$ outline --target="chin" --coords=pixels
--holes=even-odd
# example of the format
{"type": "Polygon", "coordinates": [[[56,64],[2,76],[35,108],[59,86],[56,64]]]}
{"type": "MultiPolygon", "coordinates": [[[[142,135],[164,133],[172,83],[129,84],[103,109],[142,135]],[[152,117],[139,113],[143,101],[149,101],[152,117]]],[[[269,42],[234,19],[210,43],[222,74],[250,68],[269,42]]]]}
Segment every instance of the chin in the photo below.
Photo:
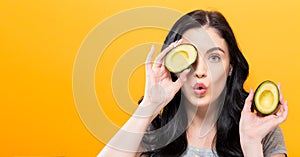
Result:
{"type": "Polygon", "coordinates": [[[209,106],[210,102],[210,98],[207,96],[203,96],[205,97],[199,97],[201,98],[197,97],[193,98],[193,100],[190,100],[191,105],[198,107],[205,107],[209,106]]]}

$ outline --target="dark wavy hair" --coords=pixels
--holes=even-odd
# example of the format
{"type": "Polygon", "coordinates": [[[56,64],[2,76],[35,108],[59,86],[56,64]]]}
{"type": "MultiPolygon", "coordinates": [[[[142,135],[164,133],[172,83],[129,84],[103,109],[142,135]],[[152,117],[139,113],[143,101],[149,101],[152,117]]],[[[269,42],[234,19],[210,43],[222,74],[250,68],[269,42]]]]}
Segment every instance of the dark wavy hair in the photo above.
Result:
{"type": "MultiPolygon", "coordinates": [[[[225,89],[225,96],[224,105],[218,118],[216,125],[217,130],[212,147],[215,145],[218,157],[237,156],[243,156],[240,144],[239,131],[239,122],[244,102],[248,94],[244,89],[243,85],[249,73],[249,66],[238,46],[233,31],[223,15],[216,11],[195,10],[181,17],[174,25],[168,34],[164,42],[162,49],[164,49],[173,42],[182,38],[182,34],[187,30],[192,28],[199,27],[208,26],[216,29],[220,36],[226,41],[230,57],[230,65],[233,67],[231,76],[228,76],[225,89]]],[[[141,144],[147,150],[140,155],[153,157],[170,156],[179,156],[183,155],[187,148],[187,144],[186,131],[181,128],[187,128],[187,115],[184,108],[180,105],[181,93],[179,90],[172,100],[166,105],[162,114],[157,116],[151,123],[148,129],[149,132],[145,134],[141,143],[141,144]],[[152,130],[156,130],[162,127],[165,127],[159,135],[150,134],[152,130]],[[159,148],[154,145],[160,145],[160,142],[168,140],[170,139],[168,144],[159,148]],[[182,112],[179,118],[173,118],[178,111],[182,112]]],[[[170,73],[174,82],[177,78],[175,74],[170,73]]]]}

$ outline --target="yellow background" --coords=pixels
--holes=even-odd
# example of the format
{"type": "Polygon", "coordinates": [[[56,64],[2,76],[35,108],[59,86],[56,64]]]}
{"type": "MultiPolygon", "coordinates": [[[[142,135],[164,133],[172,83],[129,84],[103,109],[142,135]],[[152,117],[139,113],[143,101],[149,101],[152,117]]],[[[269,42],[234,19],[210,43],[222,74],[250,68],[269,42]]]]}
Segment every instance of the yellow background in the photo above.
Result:
{"type": "MultiPolygon", "coordinates": [[[[23,156],[68,156],[72,157],[95,156],[104,145],[88,131],[77,113],[72,93],[72,78],[73,66],[79,47],[88,33],[98,24],[105,19],[121,11],[132,8],[147,6],[160,6],[175,9],[185,13],[195,9],[211,9],[221,11],[228,20],[234,31],[240,46],[250,65],[250,74],[245,86],[246,91],[251,87],[255,88],[262,80],[271,79],[276,82],[281,82],[284,95],[289,103],[289,112],[288,119],[282,126],[288,150],[290,156],[299,156],[300,127],[298,123],[300,119],[297,113],[300,109],[299,100],[300,78],[299,74],[300,62],[299,44],[300,30],[300,2],[296,0],[274,1],[248,1],[230,0],[226,1],[214,0],[162,0],[100,1],[92,0],[78,1],[70,0],[20,1],[1,0],[0,5],[0,69],[1,73],[0,82],[1,99],[0,120],[1,127],[0,132],[0,157],[23,156]]],[[[146,28],[137,30],[124,34],[112,42],[105,53],[108,56],[99,62],[96,72],[96,87],[97,95],[107,114],[113,122],[119,125],[125,122],[128,116],[118,109],[113,99],[109,86],[111,76],[108,75],[117,59],[127,50],[135,45],[147,42],[162,42],[167,32],[162,30],[146,28]]],[[[129,82],[131,98],[135,101],[143,94],[144,72],[141,66],[133,74],[129,82]]]]}

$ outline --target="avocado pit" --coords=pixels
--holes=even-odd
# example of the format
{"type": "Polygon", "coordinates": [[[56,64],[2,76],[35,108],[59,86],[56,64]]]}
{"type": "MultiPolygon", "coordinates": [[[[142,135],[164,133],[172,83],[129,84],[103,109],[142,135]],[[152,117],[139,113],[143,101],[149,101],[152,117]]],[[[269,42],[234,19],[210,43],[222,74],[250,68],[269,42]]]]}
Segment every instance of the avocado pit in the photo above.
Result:
{"type": "Polygon", "coordinates": [[[254,108],[258,113],[260,115],[264,116],[268,115],[273,114],[278,111],[279,101],[279,91],[277,85],[273,82],[269,80],[262,82],[257,88],[255,91],[254,100],[253,102],[254,108]]]}

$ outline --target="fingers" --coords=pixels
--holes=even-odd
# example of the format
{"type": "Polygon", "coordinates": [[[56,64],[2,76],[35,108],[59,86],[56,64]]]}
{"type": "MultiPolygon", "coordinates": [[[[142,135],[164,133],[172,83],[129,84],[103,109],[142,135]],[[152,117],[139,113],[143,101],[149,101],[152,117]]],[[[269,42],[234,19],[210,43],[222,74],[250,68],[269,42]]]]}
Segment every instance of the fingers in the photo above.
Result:
{"type": "Polygon", "coordinates": [[[278,87],[280,98],[279,99],[280,111],[280,115],[282,111],[287,111],[287,102],[288,101],[284,100],[281,88],[281,85],[278,81],[278,87]]]}
{"type": "Polygon", "coordinates": [[[171,44],[160,53],[156,58],[154,62],[154,66],[155,65],[161,66],[166,55],[170,50],[182,43],[183,40],[181,39],[177,41],[172,43],[173,44],[171,44]]]}
{"type": "Polygon", "coordinates": [[[281,122],[285,121],[287,117],[288,113],[288,105],[287,107],[288,102],[286,100],[283,105],[282,103],[282,116],[281,120],[283,120],[281,122]]]}
{"type": "Polygon", "coordinates": [[[188,73],[192,70],[189,68],[180,73],[180,75],[176,81],[174,83],[175,89],[174,90],[177,94],[177,92],[182,86],[185,81],[186,81],[188,73]]]}
{"type": "MultiPolygon", "coordinates": [[[[177,46],[182,43],[183,40],[181,39],[177,41],[172,43],[158,55],[154,61],[153,66],[156,67],[161,67],[163,63],[164,58],[169,51],[173,48],[177,46]]],[[[150,71],[150,70],[152,66],[152,60],[155,52],[155,48],[153,44],[151,48],[151,49],[147,57],[146,62],[146,70],[149,71],[150,71]]]]}
{"type": "Polygon", "coordinates": [[[276,112],[276,117],[278,121],[279,124],[285,121],[287,117],[288,111],[287,101],[285,100],[284,100],[281,88],[281,84],[279,83],[278,82],[278,86],[280,97],[280,110],[277,114],[276,112]]]}
{"type": "Polygon", "coordinates": [[[279,105],[279,111],[276,113],[272,115],[265,117],[266,118],[268,117],[270,121],[270,123],[271,123],[275,126],[279,125],[280,124],[286,120],[288,114],[288,110],[287,101],[285,100],[284,99],[282,94],[281,87],[280,83],[278,83],[278,88],[280,96],[279,105]]]}
{"type": "Polygon", "coordinates": [[[148,63],[151,63],[155,50],[155,47],[156,46],[152,45],[147,57],[146,61],[146,65],[148,63]]]}
{"type": "Polygon", "coordinates": [[[245,101],[245,102],[244,106],[243,111],[250,112],[251,112],[251,107],[253,100],[254,95],[254,91],[251,89],[253,88],[251,88],[248,96],[245,101]]]}
{"type": "Polygon", "coordinates": [[[154,55],[155,51],[155,47],[156,46],[152,45],[147,57],[145,65],[146,69],[146,75],[150,73],[152,69],[152,65],[151,62],[152,64],[152,59],[154,55]]]}
{"type": "Polygon", "coordinates": [[[288,114],[287,101],[285,101],[284,104],[280,104],[280,111],[277,113],[273,115],[270,115],[262,118],[268,119],[268,122],[273,126],[277,126],[286,120],[288,114]]]}
{"type": "Polygon", "coordinates": [[[281,85],[279,81],[277,85],[278,87],[280,98],[279,100],[281,105],[282,104],[284,103],[283,93],[282,95],[281,85]]]}

